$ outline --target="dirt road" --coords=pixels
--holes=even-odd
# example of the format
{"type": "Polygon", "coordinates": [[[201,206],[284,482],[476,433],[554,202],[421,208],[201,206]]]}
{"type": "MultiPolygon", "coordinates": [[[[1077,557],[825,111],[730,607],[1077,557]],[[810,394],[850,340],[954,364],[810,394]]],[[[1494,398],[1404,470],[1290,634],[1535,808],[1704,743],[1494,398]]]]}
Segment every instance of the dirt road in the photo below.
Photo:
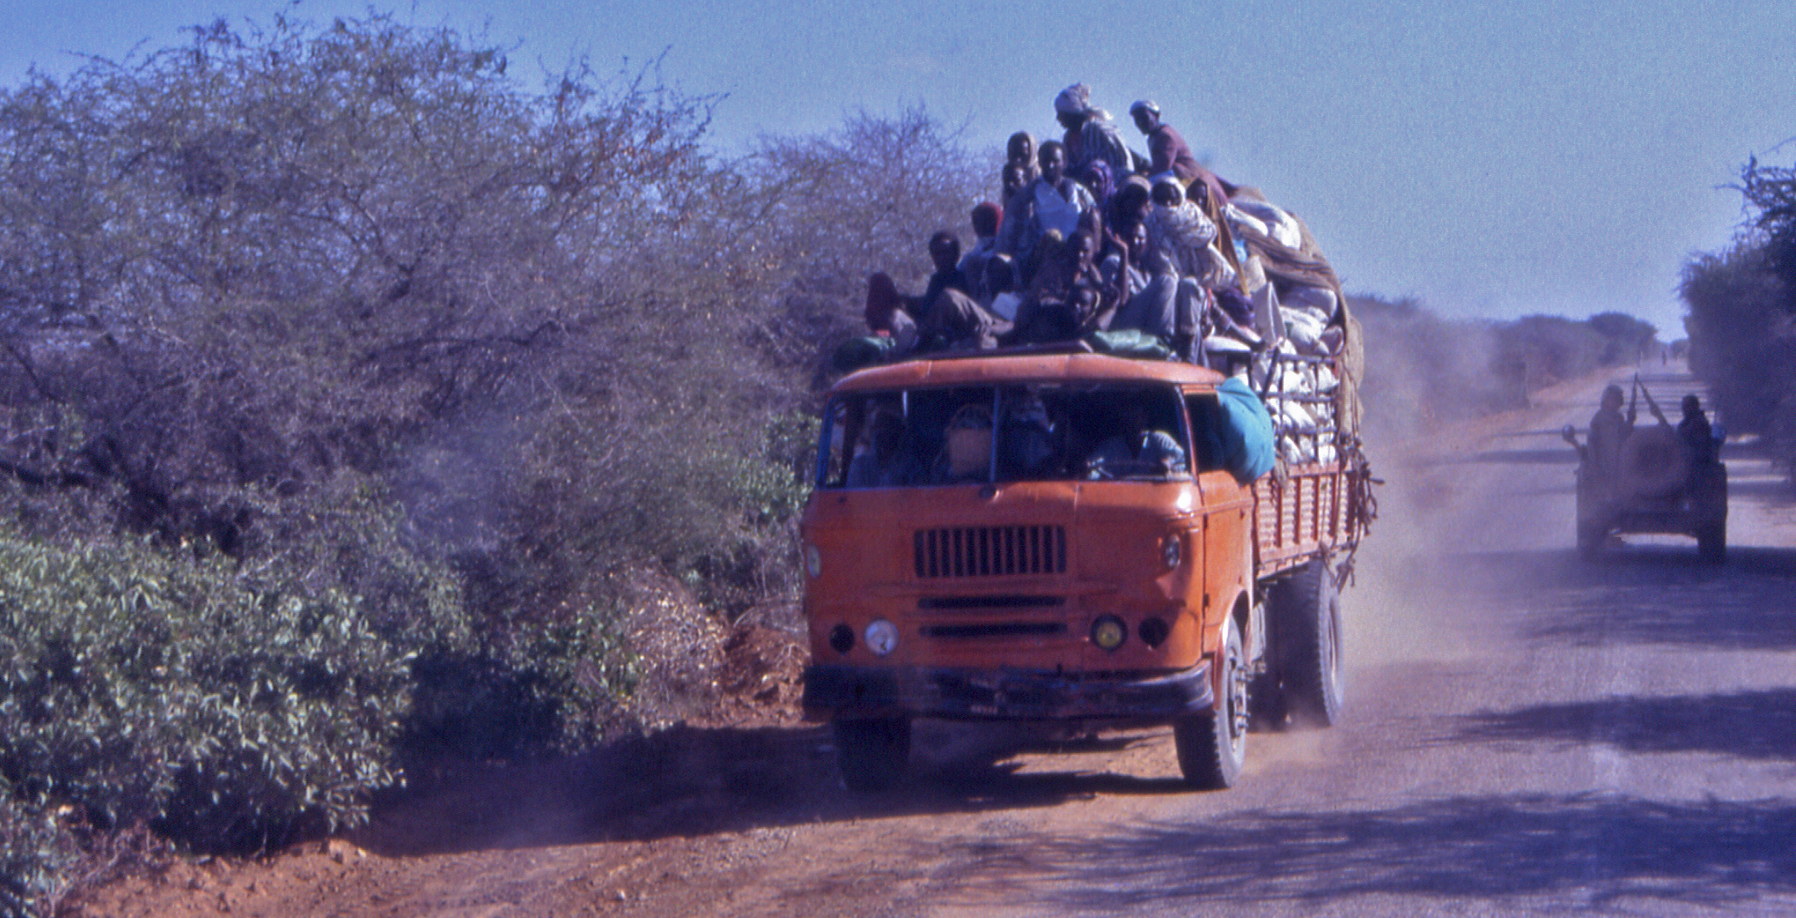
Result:
{"type": "MultiPolygon", "coordinates": [[[[447,788],[384,807],[375,825],[355,838],[246,865],[205,864],[111,891],[95,910],[116,915],[427,916],[1135,913],[1209,915],[1793,914],[1796,904],[1796,509],[1758,456],[1732,451],[1731,557],[1721,569],[1699,564],[1691,539],[1632,537],[1593,566],[1574,559],[1571,451],[1556,438],[1559,425],[1589,419],[1601,380],[1546,393],[1535,408],[1372,456],[1386,479],[1381,517],[1348,597],[1349,722],[1332,731],[1253,735],[1243,786],[1221,794],[1184,792],[1165,731],[1127,733],[1046,751],[1025,737],[941,726],[920,732],[917,778],[899,791],[862,799],[840,789],[825,731],[791,722],[742,729],[683,729],[576,761],[453,778],[447,788]]],[[[1689,381],[1660,377],[1653,388],[1681,395],[1689,381]]]]}

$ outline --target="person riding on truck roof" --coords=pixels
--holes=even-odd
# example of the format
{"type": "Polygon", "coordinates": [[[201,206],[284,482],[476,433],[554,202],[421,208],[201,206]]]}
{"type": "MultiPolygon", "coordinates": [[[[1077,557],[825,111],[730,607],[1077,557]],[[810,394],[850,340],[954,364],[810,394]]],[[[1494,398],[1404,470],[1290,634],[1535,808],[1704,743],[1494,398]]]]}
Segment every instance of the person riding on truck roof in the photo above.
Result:
{"type": "Polygon", "coordinates": [[[1057,231],[1065,238],[1078,229],[1080,214],[1097,208],[1097,201],[1086,188],[1068,176],[1065,146],[1058,142],[1050,141],[1041,145],[1039,155],[1040,175],[1024,187],[1005,204],[1005,218],[999,232],[998,251],[1010,255],[1021,265],[1027,265],[1042,236],[1050,230],[1057,231]]]}

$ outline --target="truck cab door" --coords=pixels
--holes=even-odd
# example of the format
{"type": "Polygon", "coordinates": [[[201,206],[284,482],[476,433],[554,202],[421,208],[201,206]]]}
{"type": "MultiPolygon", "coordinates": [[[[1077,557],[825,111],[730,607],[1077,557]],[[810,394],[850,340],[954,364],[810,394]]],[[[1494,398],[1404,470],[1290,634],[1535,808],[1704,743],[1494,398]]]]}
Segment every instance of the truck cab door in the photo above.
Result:
{"type": "MultiPolygon", "coordinates": [[[[1211,429],[1222,410],[1214,392],[1186,392],[1186,404],[1193,442],[1194,470],[1203,508],[1203,579],[1205,596],[1204,623],[1207,644],[1212,645],[1237,596],[1251,595],[1253,553],[1254,499],[1251,487],[1240,484],[1222,465],[1219,442],[1211,429]]],[[[1251,644],[1259,635],[1243,635],[1251,644]]]]}

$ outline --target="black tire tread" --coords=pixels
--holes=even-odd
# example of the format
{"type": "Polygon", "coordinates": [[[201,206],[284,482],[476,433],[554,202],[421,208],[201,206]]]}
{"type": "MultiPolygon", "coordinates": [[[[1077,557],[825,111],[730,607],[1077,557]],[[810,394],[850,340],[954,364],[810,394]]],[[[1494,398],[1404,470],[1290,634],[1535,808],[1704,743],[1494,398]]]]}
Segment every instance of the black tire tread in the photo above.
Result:
{"type": "Polygon", "coordinates": [[[1214,790],[1226,789],[1238,782],[1245,757],[1245,737],[1238,750],[1229,743],[1229,720],[1232,716],[1226,698],[1228,687],[1238,668],[1244,663],[1238,626],[1231,620],[1227,626],[1224,650],[1222,654],[1224,697],[1219,697],[1213,709],[1183,718],[1174,724],[1174,740],[1181,772],[1187,784],[1195,789],[1214,790]]]}
{"type": "Polygon", "coordinates": [[[1327,727],[1337,724],[1342,716],[1344,679],[1339,642],[1339,597],[1327,566],[1318,560],[1304,567],[1282,584],[1288,590],[1287,601],[1280,604],[1285,617],[1278,625],[1285,629],[1281,641],[1281,667],[1286,705],[1293,722],[1305,726],[1327,727]],[[1332,658],[1326,648],[1333,643],[1332,658]]]}

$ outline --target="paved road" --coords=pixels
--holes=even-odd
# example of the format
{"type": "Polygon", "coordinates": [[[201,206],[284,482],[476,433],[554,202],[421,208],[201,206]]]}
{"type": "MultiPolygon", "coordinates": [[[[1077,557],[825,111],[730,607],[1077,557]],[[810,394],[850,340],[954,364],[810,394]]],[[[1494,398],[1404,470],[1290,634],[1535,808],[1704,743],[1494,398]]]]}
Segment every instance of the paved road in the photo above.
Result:
{"type": "MultiPolygon", "coordinates": [[[[1589,419],[1601,380],[1548,395],[1542,403],[1471,433],[1445,432],[1427,446],[1373,457],[1386,477],[1381,516],[1348,599],[1349,721],[1335,730],[1252,736],[1246,778],[1234,791],[1200,794],[1182,791],[1166,731],[1124,734],[1048,751],[1016,737],[953,727],[921,731],[917,779],[885,796],[851,797],[836,782],[824,732],[804,726],[678,732],[588,759],[497,773],[413,805],[389,809],[355,849],[295,854],[263,865],[203,873],[178,892],[153,891],[118,905],[119,914],[559,915],[580,914],[1160,914],[1229,915],[1796,914],[1796,508],[1759,459],[1734,452],[1730,561],[1720,569],[1699,563],[1689,538],[1631,538],[1593,566],[1574,559],[1571,451],[1558,440],[1558,426],[1589,419]]],[[[1675,400],[1688,379],[1648,379],[1675,400]]]]}

